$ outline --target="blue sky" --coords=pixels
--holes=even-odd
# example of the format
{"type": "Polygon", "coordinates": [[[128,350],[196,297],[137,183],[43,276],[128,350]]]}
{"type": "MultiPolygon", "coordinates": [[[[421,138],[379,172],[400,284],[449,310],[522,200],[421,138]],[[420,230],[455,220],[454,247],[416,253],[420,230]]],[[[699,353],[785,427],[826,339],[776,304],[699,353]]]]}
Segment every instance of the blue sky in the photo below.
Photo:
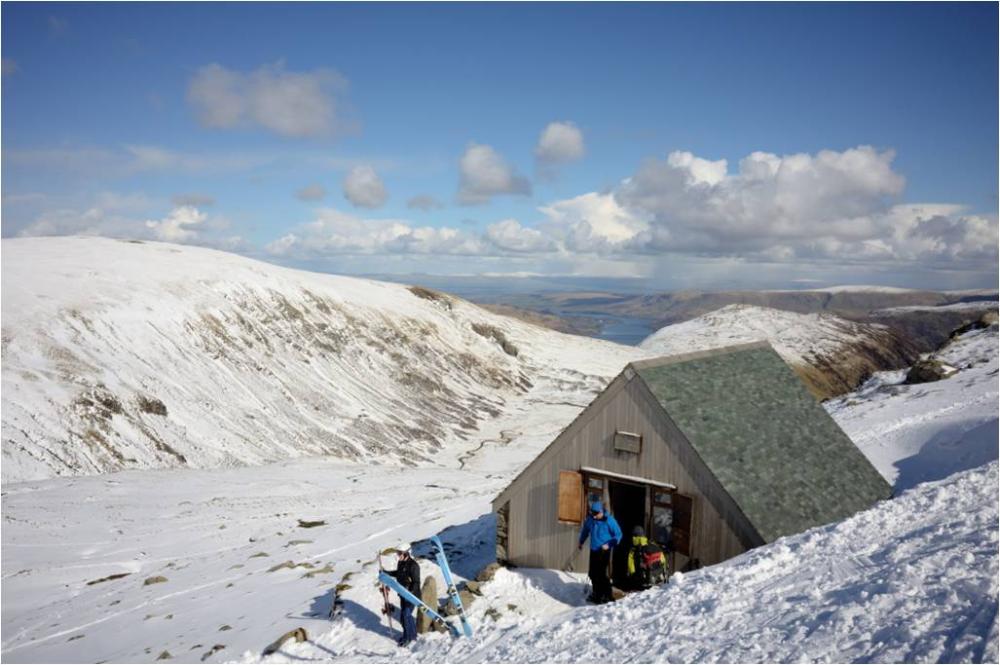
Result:
{"type": "Polygon", "coordinates": [[[996,4],[318,4],[88,4],[7,3],[3,4],[3,236],[90,233],[206,244],[282,263],[340,272],[509,272],[647,277],[655,285],[800,284],[862,280],[904,286],[968,287],[995,284],[997,271],[998,19],[996,4]]]}

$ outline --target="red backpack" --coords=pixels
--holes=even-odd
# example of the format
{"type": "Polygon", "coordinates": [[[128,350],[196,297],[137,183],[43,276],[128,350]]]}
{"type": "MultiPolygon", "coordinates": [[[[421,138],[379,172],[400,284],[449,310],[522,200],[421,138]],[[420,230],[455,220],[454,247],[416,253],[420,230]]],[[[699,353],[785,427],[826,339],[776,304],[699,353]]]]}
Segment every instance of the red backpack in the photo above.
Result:
{"type": "Polygon", "coordinates": [[[664,558],[662,549],[654,543],[633,547],[633,559],[635,563],[635,574],[638,584],[644,588],[661,583],[666,580],[666,572],[663,563],[664,558]]]}

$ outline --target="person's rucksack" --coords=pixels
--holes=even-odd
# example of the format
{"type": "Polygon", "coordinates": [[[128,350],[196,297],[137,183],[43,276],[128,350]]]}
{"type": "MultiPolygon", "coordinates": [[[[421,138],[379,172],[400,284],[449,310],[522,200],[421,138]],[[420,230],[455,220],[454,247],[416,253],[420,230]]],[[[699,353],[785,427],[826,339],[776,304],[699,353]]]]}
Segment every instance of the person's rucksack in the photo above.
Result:
{"type": "Polygon", "coordinates": [[[647,588],[653,585],[662,583],[666,578],[666,573],[663,563],[664,558],[662,548],[652,543],[640,546],[633,547],[633,559],[635,563],[635,571],[636,583],[643,588],[647,588]]]}

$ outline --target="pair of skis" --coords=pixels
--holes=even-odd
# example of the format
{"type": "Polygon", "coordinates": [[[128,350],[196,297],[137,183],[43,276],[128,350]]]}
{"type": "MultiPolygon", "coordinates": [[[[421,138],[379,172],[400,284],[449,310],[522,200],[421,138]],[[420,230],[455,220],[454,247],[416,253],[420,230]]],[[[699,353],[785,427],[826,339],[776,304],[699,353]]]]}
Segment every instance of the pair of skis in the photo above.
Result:
{"type": "Polygon", "coordinates": [[[451,634],[456,637],[460,634],[457,628],[404,587],[394,578],[384,571],[381,571],[378,578],[380,583],[399,594],[401,598],[405,599],[430,616],[435,625],[448,629],[451,634]]]}
{"type": "Polygon", "coordinates": [[[467,618],[445,554],[444,546],[436,535],[431,538],[436,550],[435,557],[444,577],[448,595],[458,611],[462,630],[461,634],[454,625],[403,586],[394,578],[381,569],[381,558],[380,565],[379,582],[383,585],[384,613],[388,607],[388,588],[392,590],[427,614],[437,626],[446,628],[453,636],[457,637],[463,633],[469,639],[474,634],[467,618]]]}
{"type": "Polygon", "coordinates": [[[467,619],[461,599],[453,579],[450,568],[445,553],[444,547],[440,539],[436,535],[430,538],[436,549],[436,559],[439,566],[442,571],[447,588],[447,592],[458,613],[463,632],[467,638],[471,638],[473,634],[471,626],[467,619]]]}
{"type": "MultiPolygon", "coordinates": [[[[382,614],[386,616],[390,630],[392,630],[392,608],[389,596],[389,588],[383,584],[380,589],[383,600],[382,614]]],[[[382,552],[378,551],[378,559],[380,575],[385,571],[382,563],[382,552]]]]}

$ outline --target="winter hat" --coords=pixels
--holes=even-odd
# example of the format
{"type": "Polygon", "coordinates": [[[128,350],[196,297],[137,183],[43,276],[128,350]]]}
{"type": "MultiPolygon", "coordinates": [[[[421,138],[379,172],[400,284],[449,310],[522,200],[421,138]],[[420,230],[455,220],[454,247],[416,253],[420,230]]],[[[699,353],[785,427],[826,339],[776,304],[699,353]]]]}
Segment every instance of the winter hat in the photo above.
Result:
{"type": "Polygon", "coordinates": [[[645,535],[644,529],[641,525],[636,525],[632,531],[632,535],[641,537],[645,535]]]}
{"type": "Polygon", "coordinates": [[[592,513],[599,513],[603,512],[603,504],[599,501],[595,501],[591,503],[590,508],[592,513]]]}
{"type": "Polygon", "coordinates": [[[411,548],[411,544],[408,542],[401,542],[396,545],[394,549],[395,549],[397,553],[403,553],[408,554],[411,548]]]}

